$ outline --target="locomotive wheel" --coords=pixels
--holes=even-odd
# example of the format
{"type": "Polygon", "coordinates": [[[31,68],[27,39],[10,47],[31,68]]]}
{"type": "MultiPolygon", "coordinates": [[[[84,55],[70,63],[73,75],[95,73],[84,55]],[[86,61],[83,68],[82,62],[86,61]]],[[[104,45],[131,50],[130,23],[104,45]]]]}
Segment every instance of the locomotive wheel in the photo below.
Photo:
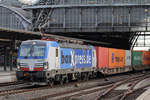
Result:
{"type": "Polygon", "coordinates": [[[78,73],[77,80],[78,81],[80,81],[78,82],[82,81],[82,77],[80,73],[78,73]]]}
{"type": "Polygon", "coordinates": [[[68,77],[66,77],[64,82],[67,83],[69,83],[69,81],[68,77]]]}
{"type": "Polygon", "coordinates": [[[93,73],[93,78],[97,78],[97,73],[93,73]]]}
{"type": "Polygon", "coordinates": [[[89,75],[88,74],[86,75],[84,80],[87,81],[89,80],[89,75]]]}
{"type": "Polygon", "coordinates": [[[77,81],[80,82],[82,81],[81,76],[77,78],[77,81]]]}
{"type": "Polygon", "coordinates": [[[60,80],[60,82],[61,87],[64,83],[64,79],[60,80]]]}
{"type": "Polygon", "coordinates": [[[54,85],[54,82],[50,82],[49,85],[51,87],[55,86],[54,85]]]}
{"type": "Polygon", "coordinates": [[[86,81],[88,80],[88,77],[86,73],[83,73],[81,76],[81,80],[86,81]]]}
{"type": "Polygon", "coordinates": [[[52,87],[54,86],[54,80],[53,79],[49,79],[48,84],[51,88],[52,87]]]}

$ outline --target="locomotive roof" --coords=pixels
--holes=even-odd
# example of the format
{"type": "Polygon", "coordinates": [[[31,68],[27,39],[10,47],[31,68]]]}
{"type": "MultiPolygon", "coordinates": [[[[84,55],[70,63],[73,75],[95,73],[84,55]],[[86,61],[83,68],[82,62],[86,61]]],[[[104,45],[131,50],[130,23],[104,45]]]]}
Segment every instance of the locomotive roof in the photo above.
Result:
{"type": "MultiPolygon", "coordinates": [[[[54,41],[45,41],[45,40],[27,40],[27,41],[25,41],[22,43],[22,45],[27,44],[32,42],[36,42],[36,43],[41,44],[42,43],[43,44],[44,43],[44,44],[49,42],[49,43],[52,43],[55,42],[55,44],[57,44],[57,47],[59,45],[59,47],[61,47],[61,48],[73,48],[73,49],[92,49],[92,47],[90,45],[80,45],[80,44],[73,44],[73,43],[59,43],[54,41]]],[[[54,46],[56,47],[56,45],[53,45],[54,46]]],[[[51,44],[52,45],[52,44],[51,44]]]]}
{"type": "Polygon", "coordinates": [[[26,44],[34,42],[39,43],[47,43],[47,41],[41,40],[26,40],[28,41],[23,41],[22,44],[26,44]]]}
{"type": "Polygon", "coordinates": [[[59,43],[59,46],[62,48],[67,48],[80,49],[92,49],[91,46],[85,45],[76,44],[70,43],[59,43]]]}

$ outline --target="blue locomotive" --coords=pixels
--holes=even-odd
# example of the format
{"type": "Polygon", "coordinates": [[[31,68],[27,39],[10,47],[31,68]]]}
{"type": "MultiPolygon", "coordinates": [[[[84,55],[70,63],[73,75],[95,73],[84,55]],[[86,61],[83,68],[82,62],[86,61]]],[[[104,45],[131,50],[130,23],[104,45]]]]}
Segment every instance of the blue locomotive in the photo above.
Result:
{"type": "Polygon", "coordinates": [[[54,82],[58,82],[63,83],[68,81],[69,80],[75,80],[91,78],[96,77],[97,72],[96,69],[96,52],[94,47],[92,46],[75,44],[67,43],[59,43],[54,41],[36,40],[23,41],[20,47],[18,55],[17,64],[18,69],[16,73],[17,79],[20,80],[25,80],[29,82],[36,83],[44,83],[52,85],[54,82]]]}

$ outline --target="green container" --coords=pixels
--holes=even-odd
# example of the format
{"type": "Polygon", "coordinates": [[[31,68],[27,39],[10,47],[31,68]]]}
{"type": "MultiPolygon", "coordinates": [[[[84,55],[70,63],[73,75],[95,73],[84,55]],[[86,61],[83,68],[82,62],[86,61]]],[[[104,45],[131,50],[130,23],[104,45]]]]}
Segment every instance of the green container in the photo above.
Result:
{"type": "Polygon", "coordinates": [[[143,53],[139,51],[132,51],[132,65],[134,66],[138,66],[142,65],[142,55],[143,53]]]}

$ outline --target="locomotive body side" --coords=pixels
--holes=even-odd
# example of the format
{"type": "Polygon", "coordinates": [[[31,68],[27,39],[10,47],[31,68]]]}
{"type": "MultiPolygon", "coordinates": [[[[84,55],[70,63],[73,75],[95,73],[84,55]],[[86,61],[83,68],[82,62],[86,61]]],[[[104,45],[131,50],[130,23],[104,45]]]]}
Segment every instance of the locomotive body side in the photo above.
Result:
{"type": "Polygon", "coordinates": [[[59,51],[56,51],[56,56],[58,56],[58,59],[56,60],[58,65],[58,69],[49,70],[46,72],[46,76],[48,80],[52,80],[60,82],[62,81],[71,80],[76,80],[85,79],[91,77],[91,78],[96,77],[97,70],[96,67],[96,54],[95,50],[93,46],[89,46],[76,44],[60,43],[59,42],[59,47],[56,49],[59,51]]]}

